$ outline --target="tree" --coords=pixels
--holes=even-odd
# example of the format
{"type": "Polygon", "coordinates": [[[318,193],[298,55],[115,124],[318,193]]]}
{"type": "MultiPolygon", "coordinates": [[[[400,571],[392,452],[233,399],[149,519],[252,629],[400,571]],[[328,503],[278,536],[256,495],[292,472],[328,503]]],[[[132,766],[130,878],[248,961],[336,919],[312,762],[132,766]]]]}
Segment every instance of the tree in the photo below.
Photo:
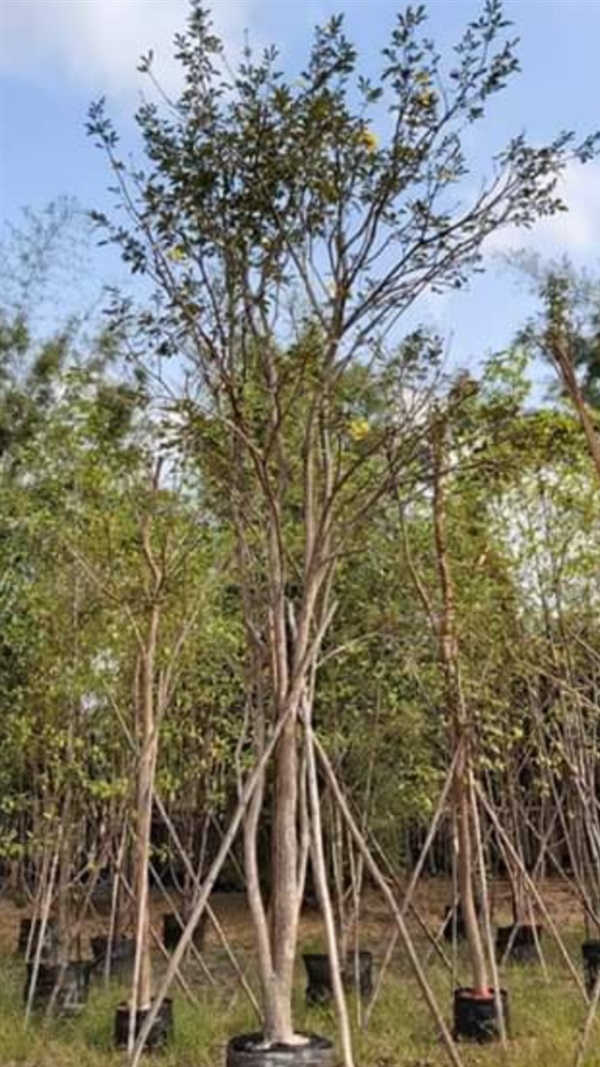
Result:
{"type": "MultiPolygon", "coordinates": [[[[489,101],[519,66],[499,0],[487,0],[481,15],[469,25],[457,47],[456,65],[445,76],[439,53],[423,33],[425,9],[410,7],[397,17],[377,86],[359,74],[357,52],[345,35],[341,16],[319,29],[299,85],[279,71],[275,48],[256,60],[249,48],[230,78],[222,73],[222,47],[201,4],[193,2],[187,30],[175,39],[185,85],[175,103],[144,104],[136,114],[147,161],[132,169],[120,158],[118,137],[101,100],[90,108],[89,132],[107,155],[128,221],[122,225],[97,212],[93,217],[133,270],[154,282],[154,306],[136,319],[160,358],[177,357],[183,411],[191,428],[202,423],[228,460],[210,467],[210,475],[230,497],[229,518],[236,537],[252,685],[247,717],[257,752],[264,750],[269,723],[282,729],[275,756],[271,916],[269,925],[260,892],[255,843],[265,784],[254,794],[246,821],[246,868],[263,991],[265,1045],[296,1043],[291,1011],[292,976],[306,849],[302,820],[302,759],[297,727],[310,724],[319,649],[333,617],[335,569],[348,530],[367,517],[387,481],[387,463],[375,469],[369,460],[392,450],[401,466],[413,439],[401,422],[362,424],[348,448],[343,404],[347,375],[358,364],[385,358],[385,341],[423,290],[462,286],[480,261],[484,238],[505,224],[528,225],[560,208],[555,181],[570,157],[589,158],[597,144],[592,137],[576,147],[572,134],[561,134],[550,145],[535,149],[520,135],[500,155],[494,175],[470,201],[456,208],[455,196],[469,171],[461,130],[483,118],[489,101]]],[[[311,809],[313,861],[319,853],[318,814],[311,809]]],[[[125,318],[136,316],[131,303],[115,309],[125,318]]],[[[153,78],[151,54],[140,65],[153,78]]]]}
{"type": "Polygon", "coordinates": [[[575,410],[587,442],[589,452],[597,472],[600,477],[600,452],[597,423],[600,403],[600,278],[583,271],[578,272],[566,258],[560,262],[545,264],[536,256],[518,256],[513,259],[514,265],[532,280],[535,294],[544,310],[520,332],[519,341],[552,365],[557,375],[560,393],[569,399],[575,410]]]}
{"type": "Polygon", "coordinates": [[[600,480],[600,437],[588,406],[587,396],[595,398],[595,387],[600,371],[600,310],[596,307],[592,324],[593,331],[589,339],[574,328],[569,298],[572,285],[570,279],[564,275],[549,274],[543,293],[546,309],[547,325],[543,341],[560,377],[562,386],[577,412],[597,474],[600,480]],[[580,364],[584,365],[585,377],[583,387],[579,383],[576,371],[580,364]]]}

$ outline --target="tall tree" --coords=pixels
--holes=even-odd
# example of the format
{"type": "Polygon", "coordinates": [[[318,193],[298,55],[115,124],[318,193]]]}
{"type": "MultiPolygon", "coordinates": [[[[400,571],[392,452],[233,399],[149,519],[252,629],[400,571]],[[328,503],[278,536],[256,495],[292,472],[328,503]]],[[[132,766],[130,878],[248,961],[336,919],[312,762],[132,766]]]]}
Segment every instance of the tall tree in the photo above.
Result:
{"type": "MultiPolygon", "coordinates": [[[[185,84],[177,100],[164,108],[145,103],[136,114],[146,159],[131,169],[119,155],[119,139],[101,100],[90,108],[89,132],[107,155],[128,222],[120,224],[101,214],[94,216],[134,272],[146,274],[155,284],[155,304],[140,319],[160,358],[175,356],[190,424],[204,417],[219,424],[230,460],[215,475],[232,498],[231,513],[245,589],[248,654],[258,680],[268,668],[269,691],[253,695],[254,739],[261,750],[268,721],[282,729],[275,756],[271,917],[268,925],[260,891],[254,843],[264,789],[255,792],[246,823],[246,862],[263,992],[265,1045],[296,1043],[291,1010],[292,975],[304,865],[298,725],[310,722],[319,648],[332,617],[335,567],[348,527],[367,516],[381,488],[366,460],[399,437],[398,462],[406,456],[406,425],[375,426],[355,452],[342,449],[343,378],[353,364],[376,359],[404,313],[426,289],[462,286],[480,259],[484,238],[505,224],[527,225],[559,208],[556,179],[570,158],[588,159],[596,148],[593,137],[576,146],[570,133],[536,149],[518,135],[500,156],[493,176],[456,206],[469,171],[463,131],[483,118],[489,101],[519,67],[500,1],[488,0],[457,45],[454,65],[444,73],[441,56],[424,33],[425,10],[411,7],[397,16],[376,84],[359,73],[357,51],[345,35],[341,15],[319,28],[299,84],[280,71],[275,48],[256,59],[249,47],[231,77],[223,73],[223,48],[201,3],[192,3],[187,30],[175,39],[185,84]],[[247,566],[259,558],[263,573],[256,599],[247,566]],[[294,503],[300,516],[296,532],[286,518],[294,503]],[[294,501],[291,487],[294,470],[302,488],[294,501]],[[247,484],[253,487],[257,503],[248,499],[247,484]],[[259,545],[249,536],[259,525],[259,545]]],[[[151,55],[141,65],[153,79],[151,55]]]]}

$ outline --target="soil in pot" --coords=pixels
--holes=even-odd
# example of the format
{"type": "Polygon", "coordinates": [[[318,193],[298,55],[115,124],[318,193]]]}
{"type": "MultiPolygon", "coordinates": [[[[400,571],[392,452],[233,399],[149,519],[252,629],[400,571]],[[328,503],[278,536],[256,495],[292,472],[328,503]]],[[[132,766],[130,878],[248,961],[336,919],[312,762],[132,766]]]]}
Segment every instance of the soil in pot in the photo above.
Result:
{"type": "Polygon", "coordinates": [[[498,928],[496,935],[496,952],[498,959],[501,961],[512,938],[512,945],[508,957],[510,961],[520,963],[534,963],[539,962],[539,958],[536,945],[536,935],[539,942],[543,933],[543,927],[525,924],[517,927],[513,925],[498,928]]]}
{"type": "MultiPolygon", "coordinates": [[[[58,985],[58,990],[54,1003],[56,1015],[63,1017],[72,1017],[80,1014],[86,1004],[88,996],[90,976],[93,965],[93,961],[70,961],[64,969],[59,965],[51,966],[39,965],[32,1004],[35,1011],[45,1010],[50,1002],[58,985]]],[[[24,990],[24,1000],[27,1004],[34,970],[34,963],[30,961],[27,965],[27,978],[24,990]]]]}
{"type": "Polygon", "coordinates": [[[591,940],[583,943],[582,948],[582,953],[584,969],[585,984],[588,995],[592,995],[597,980],[600,975],[600,940],[591,940]]]}
{"type": "MultiPolygon", "coordinates": [[[[168,913],[163,916],[163,942],[166,949],[172,951],[176,948],[179,942],[183,931],[179,921],[175,913],[168,913]]],[[[203,912],[193,934],[193,942],[198,951],[202,951],[204,944],[207,920],[207,913],[203,912]]]]}
{"type": "MultiPolygon", "coordinates": [[[[174,1031],[172,999],[165,998],[153,1023],[144,1048],[149,1051],[164,1049],[172,1040],[174,1031]]],[[[114,1032],[114,1044],[116,1048],[126,1048],[128,1043],[130,1012],[130,1007],[127,1002],[123,1002],[116,1008],[114,1032]]],[[[136,1039],[150,1010],[145,1008],[136,1011],[135,1028],[136,1039]]]]}
{"type": "MultiPolygon", "coordinates": [[[[38,919],[22,918],[20,923],[17,952],[25,956],[33,925],[33,935],[31,939],[30,948],[28,959],[34,958],[42,926],[42,921],[38,919]]],[[[56,947],[57,935],[54,920],[49,920],[45,928],[42,949],[42,959],[49,959],[56,947]]]]}
{"type": "Polygon", "coordinates": [[[308,1039],[304,1045],[276,1045],[266,1049],[259,1047],[262,1043],[262,1033],[249,1033],[232,1038],[227,1045],[226,1058],[226,1067],[338,1067],[339,1061],[333,1045],[328,1039],[312,1034],[303,1035],[308,1039]]]}
{"type": "MultiPolygon", "coordinates": [[[[135,941],[122,937],[117,939],[112,943],[110,966],[110,976],[119,980],[128,979],[131,974],[135,957],[135,941]]],[[[96,973],[103,973],[108,949],[108,937],[100,935],[90,939],[90,945],[96,973]]]]}
{"type": "MultiPolygon", "coordinates": [[[[475,994],[472,988],[461,987],[455,990],[454,994],[453,1015],[453,1036],[456,1041],[464,1040],[476,1042],[481,1044],[493,1042],[500,1037],[500,1026],[497,1013],[494,991],[490,990],[488,995],[475,994]]],[[[509,1031],[508,1001],[506,990],[501,989],[500,994],[502,1003],[505,1028],[509,1031]]]]}

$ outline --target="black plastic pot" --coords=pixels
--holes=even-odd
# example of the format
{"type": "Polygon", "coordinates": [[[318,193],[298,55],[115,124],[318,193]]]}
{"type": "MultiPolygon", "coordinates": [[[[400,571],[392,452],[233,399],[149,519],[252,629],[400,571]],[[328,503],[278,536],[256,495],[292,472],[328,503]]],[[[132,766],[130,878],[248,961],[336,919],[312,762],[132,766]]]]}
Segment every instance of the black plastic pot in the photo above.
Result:
{"type": "Polygon", "coordinates": [[[533,926],[525,924],[517,927],[513,925],[498,928],[496,935],[496,951],[498,958],[502,959],[512,937],[512,945],[508,957],[510,961],[521,963],[535,963],[539,961],[536,943],[536,937],[540,941],[544,930],[541,926],[533,926]]]}
{"type": "MultiPolygon", "coordinates": [[[[110,976],[119,979],[127,979],[130,975],[133,967],[135,956],[135,944],[133,940],[121,937],[116,939],[112,944],[110,966],[110,976]]],[[[93,958],[94,969],[99,973],[104,970],[108,948],[108,937],[101,935],[90,938],[90,945],[93,958]]]]}
{"type": "MultiPolygon", "coordinates": [[[[41,965],[38,969],[34,994],[32,1003],[34,1010],[45,1010],[53,997],[55,988],[59,986],[54,1002],[56,1014],[65,1017],[76,1016],[82,1011],[88,997],[90,976],[93,965],[93,961],[70,961],[64,970],[60,965],[51,966],[41,965]]],[[[27,1004],[34,970],[34,963],[30,961],[27,965],[27,976],[24,992],[24,1000],[27,1004]]]]}
{"type": "Polygon", "coordinates": [[[92,904],[99,916],[106,917],[110,916],[113,904],[113,898],[112,881],[104,879],[95,887],[92,897],[92,904]]]}
{"type": "Polygon", "coordinates": [[[304,1035],[309,1039],[305,1045],[276,1045],[269,1048],[261,1048],[262,1033],[249,1033],[232,1038],[227,1045],[226,1056],[226,1067],[337,1067],[339,1062],[333,1044],[328,1039],[312,1034],[304,1035]]]}
{"type": "Polygon", "coordinates": [[[302,911],[306,913],[318,913],[320,910],[320,905],[316,893],[309,891],[305,891],[302,902],[302,911]]]}
{"type": "MultiPolygon", "coordinates": [[[[455,990],[454,994],[453,1015],[454,1019],[453,1036],[456,1041],[464,1040],[476,1042],[482,1044],[495,1041],[500,1036],[500,1028],[497,1012],[495,998],[492,990],[488,996],[475,995],[472,988],[461,987],[455,990]]],[[[502,1003],[505,1028],[508,1033],[509,1027],[507,991],[501,988],[500,993],[502,1003]]]]}
{"type": "MultiPolygon", "coordinates": [[[[37,919],[35,921],[30,918],[22,918],[20,922],[19,936],[17,950],[22,955],[26,954],[31,932],[32,924],[34,929],[33,937],[31,941],[30,958],[34,957],[41,930],[42,924],[41,920],[37,919]]],[[[46,958],[51,955],[56,946],[56,931],[55,924],[51,919],[46,924],[42,949],[42,959],[46,958]]]]}
{"type": "Polygon", "coordinates": [[[466,939],[466,929],[462,909],[459,904],[456,909],[451,906],[447,906],[445,910],[445,918],[443,930],[443,937],[447,942],[451,942],[456,938],[457,942],[466,939]]]}
{"type": "MultiPolygon", "coordinates": [[[[172,1041],[174,1030],[172,1000],[166,998],[162,1004],[151,1028],[145,1046],[146,1050],[159,1050],[164,1048],[172,1041]]],[[[127,1048],[129,1033],[130,1006],[125,1002],[118,1005],[115,1015],[114,1038],[115,1048],[127,1048]]],[[[150,1010],[146,1008],[136,1011],[135,1030],[136,1039],[150,1010]]]]}
{"type": "MultiPolygon", "coordinates": [[[[176,948],[179,942],[183,931],[177,916],[173,913],[168,913],[163,916],[163,942],[166,949],[172,951],[176,948]]],[[[198,951],[201,951],[204,944],[207,918],[206,912],[203,912],[193,934],[193,942],[198,951]]]]}
{"type": "Polygon", "coordinates": [[[582,944],[582,952],[586,990],[591,997],[597,980],[600,975],[600,940],[592,940],[582,944]]]}
{"type": "MultiPolygon", "coordinates": [[[[304,954],[303,959],[309,981],[306,990],[306,1001],[309,1006],[326,1004],[331,1001],[333,994],[332,977],[329,956],[325,954],[304,954]]],[[[364,997],[370,996],[373,990],[373,956],[370,951],[360,950],[358,954],[358,990],[357,989],[357,969],[355,963],[355,955],[348,959],[342,970],[342,978],[344,986],[347,990],[358,991],[364,997]]]]}
{"type": "Polygon", "coordinates": [[[303,954],[303,960],[307,975],[308,983],[306,989],[306,1002],[309,1006],[322,1005],[329,1003],[332,997],[332,979],[329,955],[325,954],[303,954]]]}

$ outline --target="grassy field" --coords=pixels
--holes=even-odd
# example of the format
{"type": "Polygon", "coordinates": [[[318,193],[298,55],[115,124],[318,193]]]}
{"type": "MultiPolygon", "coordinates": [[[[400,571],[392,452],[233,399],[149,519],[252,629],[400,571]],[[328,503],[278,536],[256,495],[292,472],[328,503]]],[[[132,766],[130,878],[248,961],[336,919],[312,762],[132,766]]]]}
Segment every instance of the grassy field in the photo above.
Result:
{"type": "MultiPolygon", "coordinates": [[[[111,1049],[114,1007],[126,994],[122,988],[94,985],[86,1010],[77,1020],[48,1022],[34,1018],[26,1031],[23,1025],[22,993],[24,976],[23,964],[10,955],[0,959],[2,979],[0,995],[0,1065],[10,1067],[122,1067],[125,1058],[111,1049]]],[[[577,1033],[584,1016],[584,1007],[570,978],[550,953],[548,984],[537,967],[508,967],[503,982],[509,990],[512,1034],[506,1056],[497,1045],[485,1048],[460,1046],[466,1067],[571,1067],[574,1061],[577,1033]]],[[[411,976],[397,969],[389,979],[366,1034],[355,1028],[356,1067],[438,1067],[447,1062],[428,1013],[411,976]]],[[[175,993],[175,1042],[171,1050],[149,1059],[162,1067],[219,1067],[223,1062],[223,1049],[228,1036],[257,1027],[245,1002],[229,981],[221,993],[196,986],[197,1006],[175,993]]],[[[335,1020],[331,1011],[304,1007],[304,980],[299,968],[297,988],[297,1027],[334,1036],[335,1020]]],[[[450,975],[433,967],[429,973],[443,1008],[449,1009],[451,998],[450,975]]],[[[600,1020],[597,1019],[585,1067],[600,1067],[600,1020]]],[[[356,1003],[351,1003],[352,1013],[356,1017],[356,1003]]]]}

